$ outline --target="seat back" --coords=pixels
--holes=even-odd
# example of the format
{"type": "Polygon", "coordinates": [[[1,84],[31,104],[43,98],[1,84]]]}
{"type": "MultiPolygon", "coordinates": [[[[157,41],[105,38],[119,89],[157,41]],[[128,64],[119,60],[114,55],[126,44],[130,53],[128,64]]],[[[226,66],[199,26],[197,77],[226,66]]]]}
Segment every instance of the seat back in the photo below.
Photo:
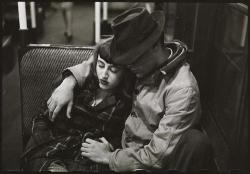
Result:
{"type": "Polygon", "coordinates": [[[53,89],[52,82],[62,73],[63,69],[76,64],[80,63],[84,60],[88,59],[93,52],[93,47],[78,47],[74,46],[54,45],[45,45],[33,44],[28,46],[26,51],[23,53],[20,64],[20,75],[21,99],[23,140],[25,145],[31,134],[31,127],[32,117],[39,113],[39,109],[44,102],[50,95],[53,89]]]}

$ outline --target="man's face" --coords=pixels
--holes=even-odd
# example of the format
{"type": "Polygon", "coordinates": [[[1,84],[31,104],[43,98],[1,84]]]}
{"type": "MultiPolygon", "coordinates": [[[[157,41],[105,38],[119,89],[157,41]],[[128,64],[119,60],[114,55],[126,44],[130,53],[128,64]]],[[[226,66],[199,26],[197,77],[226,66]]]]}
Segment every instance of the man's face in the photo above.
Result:
{"type": "Polygon", "coordinates": [[[107,63],[106,61],[99,56],[98,57],[96,68],[97,75],[99,83],[100,88],[106,90],[113,89],[118,86],[122,78],[122,77],[124,70],[123,68],[116,66],[112,64],[107,63]]]}
{"type": "Polygon", "coordinates": [[[153,49],[149,49],[151,50],[146,51],[143,55],[139,57],[137,61],[131,65],[128,65],[128,68],[135,74],[137,78],[141,78],[148,74],[150,72],[157,67],[157,61],[155,61],[156,57],[154,56],[157,56],[153,53],[153,49]]]}

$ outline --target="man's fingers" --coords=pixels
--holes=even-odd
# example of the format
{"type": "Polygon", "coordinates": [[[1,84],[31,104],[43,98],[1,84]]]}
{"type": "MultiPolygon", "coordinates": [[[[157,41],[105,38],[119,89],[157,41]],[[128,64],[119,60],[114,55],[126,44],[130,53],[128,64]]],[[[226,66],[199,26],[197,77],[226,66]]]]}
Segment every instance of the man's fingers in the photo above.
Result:
{"type": "Polygon", "coordinates": [[[87,148],[91,147],[91,144],[86,143],[82,143],[82,147],[87,148]]]}
{"type": "Polygon", "coordinates": [[[68,118],[71,118],[71,112],[73,104],[73,101],[70,101],[68,104],[67,109],[67,113],[66,114],[68,118]]]}
{"type": "Polygon", "coordinates": [[[99,142],[94,140],[93,140],[89,138],[88,138],[85,140],[86,142],[92,144],[90,143],[94,143],[99,142]]]}
{"type": "Polygon", "coordinates": [[[80,148],[82,152],[84,152],[88,153],[89,151],[90,150],[86,147],[83,146],[80,148]]]}
{"type": "Polygon", "coordinates": [[[61,109],[62,107],[60,105],[56,107],[53,113],[52,118],[52,120],[53,122],[55,118],[61,109]]]}
{"type": "Polygon", "coordinates": [[[109,144],[109,143],[104,137],[100,137],[102,138],[98,138],[105,144],[109,144]]]}
{"type": "Polygon", "coordinates": [[[56,107],[56,104],[53,102],[51,102],[48,107],[49,111],[49,118],[51,119],[54,111],[56,107]]]}
{"type": "Polygon", "coordinates": [[[51,96],[47,101],[47,105],[48,107],[51,102],[52,100],[51,96]]]}
{"type": "Polygon", "coordinates": [[[91,155],[87,152],[81,152],[81,155],[85,157],[89,157],[91,155]]]}
{"type": "Polygon", "coordinates": [[[54,109],[55,109],[56,105],[56,103],[54,102],[50,102],[49,106],[48,104],[48,108],[52,113],[54,109]]]}
{"type": "Polygon", "coordinates": [[[98,138],[105,144],[108,145],[111,151],[115,150],[114,149],[112,145],[103,137],[100,137],[102,138],[98,138]]]}

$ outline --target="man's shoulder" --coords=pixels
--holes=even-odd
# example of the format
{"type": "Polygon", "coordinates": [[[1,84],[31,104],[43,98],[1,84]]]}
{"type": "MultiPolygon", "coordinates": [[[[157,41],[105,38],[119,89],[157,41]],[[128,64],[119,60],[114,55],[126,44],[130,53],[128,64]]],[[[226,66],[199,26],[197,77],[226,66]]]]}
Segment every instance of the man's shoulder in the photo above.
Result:
{"type": "Polygon", "coordinates": [[[186,88],[193,88],[198,89],[198,85],[196,80],[193,74],[190,69],[190,65],[188,63],[184,63],[183,65],[179,67],[177,71],[170,77],[168,75],[164,75],[164,79],[167,84],[170,88],[181,88],[179,89],[186,88]]]}

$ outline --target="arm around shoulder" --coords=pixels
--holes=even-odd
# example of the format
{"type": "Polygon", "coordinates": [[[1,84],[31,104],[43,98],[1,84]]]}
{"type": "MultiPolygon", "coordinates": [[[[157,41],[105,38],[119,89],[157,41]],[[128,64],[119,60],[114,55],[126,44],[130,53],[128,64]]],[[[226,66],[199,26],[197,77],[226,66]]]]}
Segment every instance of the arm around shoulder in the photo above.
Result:
{"type": "Polygon", "coordinates": [[[94,60],[94,57],[92,56],[87,60],[86,60],[81,63],[71,67],[68,67],[68,68],[64,70],[63,74],[64,78],[68,73],[69,71],[70,73],[75,79],[77,83],[80,87],[82,87],[87,77],[90,75],[94,60]]]}

